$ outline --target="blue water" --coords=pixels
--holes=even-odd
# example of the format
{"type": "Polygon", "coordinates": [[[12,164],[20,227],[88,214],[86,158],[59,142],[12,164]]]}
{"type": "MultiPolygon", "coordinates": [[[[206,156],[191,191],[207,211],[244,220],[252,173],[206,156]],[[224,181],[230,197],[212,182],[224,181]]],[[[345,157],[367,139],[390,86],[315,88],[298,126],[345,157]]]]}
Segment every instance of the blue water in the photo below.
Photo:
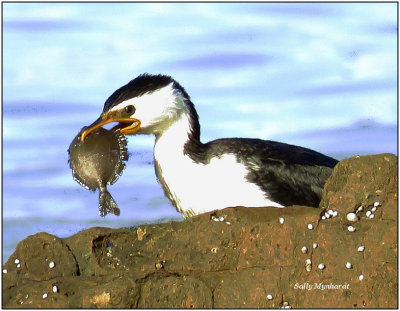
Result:
{"type": "Polygon", "coordinates": [[[97,118],[107,97],[116,89],[143,72],[169,74],[184,86],[195,104],[200,116],[203,141],[224,137],[255,137],[302,145],[341,159],[349,156],[386,152],[397,153],[397,3],[92,3],[3,3],[3,260],[7,259],[20,239],[40,231],[47,231],[63,238],[90,226],[127,227],[141,223],[182,219],[165,198],[154,174],[152,152],[153,137],[129,137],[130,161],[120,180],[109,189],[121,208],[121,216],[108,215],[104,220],[97,215],[98,195],[81,188],[73,179],[67,163],[67,148],[79,129],[97,118]]]}

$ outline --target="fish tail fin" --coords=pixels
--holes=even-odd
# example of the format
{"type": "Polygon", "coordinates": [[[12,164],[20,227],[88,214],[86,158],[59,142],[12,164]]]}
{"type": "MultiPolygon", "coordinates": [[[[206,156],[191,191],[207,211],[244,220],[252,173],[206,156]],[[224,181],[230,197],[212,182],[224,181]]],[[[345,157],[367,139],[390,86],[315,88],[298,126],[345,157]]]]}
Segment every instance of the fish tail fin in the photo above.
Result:
{"type": "Polygon", "coordinates": [[[100,190],[99,199],[99,214],[102,218],[103,217],[109,213],[115,214],[117,216],[121,215],[120,214],[120,210],[117,205],[115,201],[109,192],[105,189],[101,191],[100,190]]]}

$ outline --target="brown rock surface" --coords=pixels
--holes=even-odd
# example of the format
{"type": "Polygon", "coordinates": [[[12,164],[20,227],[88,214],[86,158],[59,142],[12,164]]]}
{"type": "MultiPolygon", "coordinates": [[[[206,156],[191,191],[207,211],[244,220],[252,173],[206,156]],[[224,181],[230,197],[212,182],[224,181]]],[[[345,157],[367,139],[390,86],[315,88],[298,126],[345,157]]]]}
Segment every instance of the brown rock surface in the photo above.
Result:
{"type": "Polygon", "coordinates": [[[283,209],[271,208],[230,208],[197,216],[187,221],[140,226],[133,229],[90,228],[63,240],[46,233],[39,233],[22,240],[3,268],[3,308],[136,308],[276,308],[284,306],[295,308],[394,308],[398,307],[397,296],[397,159],[392,153],[346,159],[340,162],[325,187],[320,209],[298,206],[283,209]],[[360,220],[351,224],[346,218],[347,213],[356,211],[361,205],[363,210],[356,213],[360,220]],[[337,211],[339,216],[321,219],[328,210],[337,211]],[[311,259],[311,271],[306,271],[306,259],[311,259]],[[371,212],[375,202],[380,202],[375,212],[371,212]],[[349,232],[347,226],[352,225],[356,231],[349,232]],[[357,251],[360,245],[365,247],[363,252],[357,251]],[[374,218],[366,217],[368,211],[373,214],[374,218]],[[307,253],[302,252],[303,245],[307,247],[307,253]],[[346,268],[347,261],[351,263],[351,268],[346,268]],[[325,264],[323,269],[318,268],[318,264],[325,264]],[[314,229],[307,228],[310,223],[314,229]],[[278,221],[282,217],[285,223],[278,221]]]}

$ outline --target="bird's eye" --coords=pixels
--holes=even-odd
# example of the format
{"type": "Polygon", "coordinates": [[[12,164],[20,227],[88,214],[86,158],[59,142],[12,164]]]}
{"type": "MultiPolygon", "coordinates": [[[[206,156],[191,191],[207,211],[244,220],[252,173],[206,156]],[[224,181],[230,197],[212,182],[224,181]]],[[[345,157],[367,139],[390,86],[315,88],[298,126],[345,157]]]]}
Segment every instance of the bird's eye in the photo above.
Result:
{"type": "Polygon", "coordinates": [[[126,106],[124,109],[124,110],[127,114],[131,114],[135,112],[135,107],[132,105],[128,105],[130,106],[126,106]]]}

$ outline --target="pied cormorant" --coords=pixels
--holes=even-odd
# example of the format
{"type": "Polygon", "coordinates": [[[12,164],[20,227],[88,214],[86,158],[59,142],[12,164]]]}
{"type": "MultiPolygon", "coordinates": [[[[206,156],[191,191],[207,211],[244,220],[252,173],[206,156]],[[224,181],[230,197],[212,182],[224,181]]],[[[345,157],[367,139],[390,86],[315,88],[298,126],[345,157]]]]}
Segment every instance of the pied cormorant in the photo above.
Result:
{"type": "Polygon", "coordinates": [[[118,127],[124,135],[139,134],[148,134],[155,135],[154,154],[154,162],[156,175],[170,201],[185,218],[213,210],[236,206],[255,207],[269,206],[282,207],[293,205],[304,205],[318,207],[326,179],[331,175],[332,169],[338,161],[315,151],[301,147],[267,140],[244,138],[229,138],[219,139],[206,143],[200,142],[200,127],[198,115],[189,96],[182,86],[169,76],[142,74],[114,92],[106,101],[101,115],[81,136],[82,141],[92,131],[98,127],[111,122],[118,122],[118,127]]]}

